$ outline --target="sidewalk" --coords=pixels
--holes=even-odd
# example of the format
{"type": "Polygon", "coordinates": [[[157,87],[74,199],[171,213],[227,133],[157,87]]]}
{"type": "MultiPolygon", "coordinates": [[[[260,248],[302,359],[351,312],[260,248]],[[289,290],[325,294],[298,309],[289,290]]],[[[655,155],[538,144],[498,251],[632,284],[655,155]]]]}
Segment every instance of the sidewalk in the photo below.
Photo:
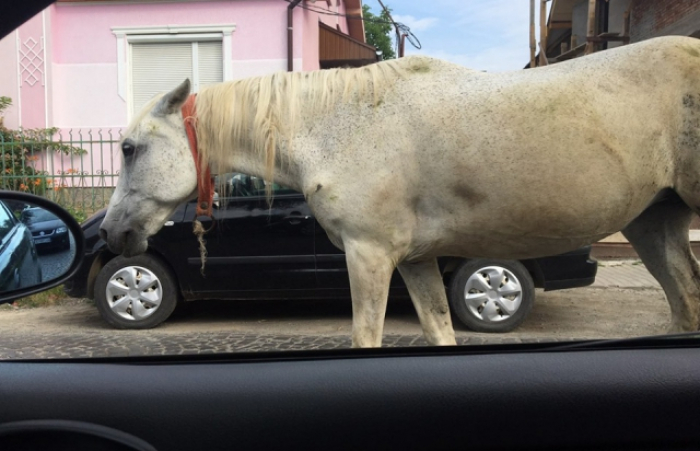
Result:
{"type": "Polygon", "coordinates": [[[599,260],[599,265],[595,283],[590,287],[595,287],[602,288],[606,287],[627,288],[651,288],[662,289],[658,283],[639,260],[599,260]]]}

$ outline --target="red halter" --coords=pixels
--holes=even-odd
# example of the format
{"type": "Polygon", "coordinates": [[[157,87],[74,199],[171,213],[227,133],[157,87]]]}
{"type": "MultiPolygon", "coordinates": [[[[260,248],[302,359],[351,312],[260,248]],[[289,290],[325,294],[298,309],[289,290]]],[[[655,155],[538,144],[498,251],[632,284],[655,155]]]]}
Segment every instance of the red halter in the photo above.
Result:
{"type": "Polygon", "coordinates": [[[197,201],[196,214],[198,216],[212,217],[212,207],[214,192],[214,179],[211,175],[210,167],[208,166],[202,171],[198,150],[197,138],[195,126],[196,120],[196,111],[195,104],[196,94],[192,94],[188,98],[181,109],[191,151],[195,162],[197,177],[198,197],[197,201]]]}

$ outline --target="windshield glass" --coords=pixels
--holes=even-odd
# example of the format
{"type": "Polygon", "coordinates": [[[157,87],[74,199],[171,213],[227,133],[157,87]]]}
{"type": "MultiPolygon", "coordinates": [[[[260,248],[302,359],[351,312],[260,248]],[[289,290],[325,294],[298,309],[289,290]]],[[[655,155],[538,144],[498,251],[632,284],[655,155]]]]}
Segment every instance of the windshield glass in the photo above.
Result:
{"type": "Polygon", "coordinates": [[[22,212],[21,217],[21,221],[27,224],[58,220],[58,218],[52,213],[46,210],[42,209],[27,209],[22,212]]]}
{"type": "MultiPolygon", "coordinates": [[[[496,0],[487,2],[407,1],[337,0],[319,2],[272,0],[144,2],[62,0],[52,4],[0,40],[0,142],[1,189],[37,194],[60,205],[82,223],[87,248],[79,271],[59,287],[0,306],[0,359],[155,355],[343,348],[540,343],[623,338],[695,331],[700,327],[696,250],[700,242],[698,163],[700,136],[700,3],[675,0],[661,2],[496,0]]],[[[72,254],[64,224],[26,227],[20,224],[28,253],[49,262],[72,254]]],[[[58,219],[48,211],[7,202],[2,229],[7,236],[17,221],[30,225],[58,219]]],[[[11,250],[2,250],[0,272],[19,281],[11,250]]]]}

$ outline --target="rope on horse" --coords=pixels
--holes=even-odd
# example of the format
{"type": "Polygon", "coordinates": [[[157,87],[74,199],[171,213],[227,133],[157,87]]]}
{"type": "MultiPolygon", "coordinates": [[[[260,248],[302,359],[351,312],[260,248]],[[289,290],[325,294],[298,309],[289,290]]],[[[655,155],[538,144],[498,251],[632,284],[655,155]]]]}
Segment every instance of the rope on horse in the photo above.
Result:
{"type": "Polygon", "coordinates": [[[200,273],[205,276],[204,272],[207,254],[206,246],[206,242],[204,239],[204,235],[207,231],[199,220],[195,219],[193,223],[193,231],[197,238],[199,245],[201,264],[200,273]]]}

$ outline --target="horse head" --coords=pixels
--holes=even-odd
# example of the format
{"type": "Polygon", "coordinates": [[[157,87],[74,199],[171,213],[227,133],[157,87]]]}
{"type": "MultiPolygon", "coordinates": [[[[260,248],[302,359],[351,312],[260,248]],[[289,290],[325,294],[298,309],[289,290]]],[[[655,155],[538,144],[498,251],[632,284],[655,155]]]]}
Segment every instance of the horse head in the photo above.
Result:
{"type": "Polygon", "coordinates": [[[129,126],[121,142],[122,163],[119,180],[110,201],[106,215],[100,228],[100,234],[112,252],[129,256],[140,254],[147,249],[147,238],[158,232],[180,203],[194,197],[197,191],[197,177],[195,164],[189,145],[181,110],[190,93],[190,81],[186,80],[181,85],[147,104],[129,126]]]}

